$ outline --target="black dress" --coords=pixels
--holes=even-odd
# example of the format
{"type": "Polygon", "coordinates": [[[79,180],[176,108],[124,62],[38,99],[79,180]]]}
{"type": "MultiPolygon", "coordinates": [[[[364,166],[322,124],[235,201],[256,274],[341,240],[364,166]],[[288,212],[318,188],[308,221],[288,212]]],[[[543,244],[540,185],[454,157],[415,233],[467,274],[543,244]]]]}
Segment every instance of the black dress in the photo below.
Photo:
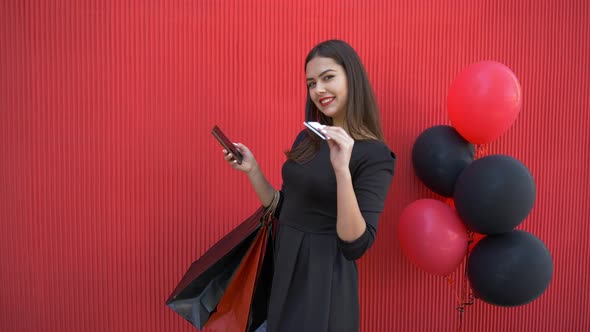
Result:
{"type": "MultiPolygon", "coordinates": [[[[355,260],[361,257],[374,241],[378,222],[394,172],[395,156],[384,143],[377,141],[355,141],[349,166],[357,201],[367,226],[365,233],[354,242],[344,242],[336,234],[337,210],[336,178],[330,161],[328,143],[322,140],[319,151],[311,161],[301,165],[289,160],[282,167],[283,182],[275,246],[275,266],[268,312],[268,332],[290,332],[359,331],[358,275],[355,260]]],[[[306,132],[302,131],[296,139],[294,146],[303,138],[306,132]]]]}

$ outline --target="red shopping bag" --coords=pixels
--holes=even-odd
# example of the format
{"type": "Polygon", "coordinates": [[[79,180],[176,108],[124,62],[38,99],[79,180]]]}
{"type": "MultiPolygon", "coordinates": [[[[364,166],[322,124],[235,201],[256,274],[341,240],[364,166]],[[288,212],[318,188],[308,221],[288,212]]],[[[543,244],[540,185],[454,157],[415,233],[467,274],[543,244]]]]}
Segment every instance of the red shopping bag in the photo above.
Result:
{"type": "Polygon", "coordinates": [[[216,310],[210,317],[205,326],[204,331],[209,332],[247,331],[250,315],[251,308],[257,281],[260,274],[266,251],[266,247],[268,243],[268,234],[267,227],[263,227],[258,233],[252,245],[234,275],[223,296],[217,306],[216,310]]]}

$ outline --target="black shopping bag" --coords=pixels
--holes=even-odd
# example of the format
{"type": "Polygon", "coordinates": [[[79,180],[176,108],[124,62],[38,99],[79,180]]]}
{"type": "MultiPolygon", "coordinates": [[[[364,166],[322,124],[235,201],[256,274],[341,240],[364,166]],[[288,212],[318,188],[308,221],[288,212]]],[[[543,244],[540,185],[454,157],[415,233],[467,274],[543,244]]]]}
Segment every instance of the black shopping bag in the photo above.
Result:
{"type": "Polygon", "coordinates": [[[193,262],[166,302],[170,308],[197,328],[207,330],[207,322],[214,321],[209,331],[254,331],[266,318],[269,293],[272,280],[273,262],[272,227],[275,221],[273,214],[279,197],[274,197],[272,209],[262,207],[214,245],[197,260],[193,262]],[[221,312],[216,312],[221,301],[221,312]]]}

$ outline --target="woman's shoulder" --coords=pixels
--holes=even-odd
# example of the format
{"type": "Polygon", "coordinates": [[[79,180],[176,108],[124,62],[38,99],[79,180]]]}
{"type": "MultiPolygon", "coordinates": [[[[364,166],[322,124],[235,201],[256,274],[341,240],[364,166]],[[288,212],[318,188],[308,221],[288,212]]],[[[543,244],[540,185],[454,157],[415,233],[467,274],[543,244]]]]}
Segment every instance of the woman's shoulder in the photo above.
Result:
{"type": "Polygon", "coordinates": [[[388,146],[385,142],[378,140],[360,140],[355,142],[353,149],[353,153],[351,157],[350,166],[351,173],[356,182],[362,177],[370,177],[379,176],[383,170],[393,174],[396,163],[396,155],[388,146]]]}
{"type": "Polygon", "coordinates": [[[353,155],[360,159],[375,159],[379,160],[388,159],[395,160],[396,156],[395,154],[384,141],[379,140],[375,139],[366,139],[364,140],[355,140],[355,143],[353,147],[353,155]]]}
{"type": "Polygon", "coordinates": [[[304,140],[307,135],[305,128],[296,135],[292,143],[292,147],[291,148],[293,149],[300,143],[304,140]]]}

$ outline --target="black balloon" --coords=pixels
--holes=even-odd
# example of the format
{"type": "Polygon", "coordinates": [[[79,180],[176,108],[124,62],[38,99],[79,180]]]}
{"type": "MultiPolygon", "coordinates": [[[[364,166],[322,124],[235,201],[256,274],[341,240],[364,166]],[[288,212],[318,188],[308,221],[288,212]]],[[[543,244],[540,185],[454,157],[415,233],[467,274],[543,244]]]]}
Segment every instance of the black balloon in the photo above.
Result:
{"type": "Polygon", "coordinates": [[[487,236],[476,244],[468,259],[467,271],[470,284],[475,296],[490,304],[501,306],[517,306],[527,304],[539,297],[547,288],[552,278],[553,270],[553,263],[551,255],[544,243],[533,235],[524,231],[517,230],[504,234],[487,236]]]}
{"type": "Polygon", "coordinates": [[[519,161],[509,156],[501,155],[491,155],[474,161],[462,172],[457,181],[455,188],[454,198],[456,210],[464,223],[470,230],[483,234],[499,234],[511,231],[523,221],[529,214],[534,204],[536,193],[534,180],[528,169],[519,161]]]}
{"type": "Polygon", "coordinates": [[[418,177],[429,189],[438,194],[449,198],[453,195],[455,184],[460,173],[473,161],[475,153],[475,149],[473,145],[460,136],[458,132],[451,126],[439,125],[430,128],[424,131],[416,140],[413,146],[412,155],[412,161],[415,172],[418,177]]]}

